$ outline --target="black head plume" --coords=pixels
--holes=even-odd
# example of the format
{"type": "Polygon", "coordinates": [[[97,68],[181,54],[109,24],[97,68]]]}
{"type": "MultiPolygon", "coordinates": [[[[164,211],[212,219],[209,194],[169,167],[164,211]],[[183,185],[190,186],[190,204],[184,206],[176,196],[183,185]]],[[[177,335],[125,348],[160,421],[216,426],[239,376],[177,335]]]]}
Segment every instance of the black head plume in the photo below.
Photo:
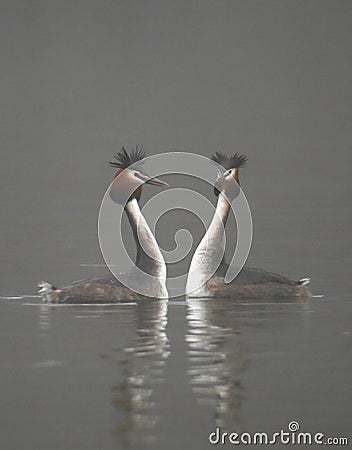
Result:
{"type": "Polygon", "coordinates": [[[145,153],[142,149],[137,146],[136,145],[136,149],[131,150],[129,154],[124,147],[123,147],[121,151],[115,154],[114,157],[116,161],[110,161],[109,164],[111,167],[118,168],[126,169],[127,168],[133,164],[136,163],[144,158],[145,158],[145,153]]]}
{"type": "Polygon", "coordinates": [[[236,152],[233,156],[228,157],[224,154],[220,152],[217,152],[211,156],[211,159],[215,162],[219,164],[227,170],[233,168],[238,168],[242,167],[247,164],[247,156],[243,155],[236,152]]]}
{"type": "MultiPolygon", "coordinates": [[[[211,159],[215,162],[222,166],[225,170],[232,169],[237,169],[247,164],[247,157],[244,155],[240,154],[237,152],[233,155],[229,157],[228,157],[224,154],[220,152],[217,152],[211,156],[211,159]]],[[[217,197],[220,193],[220,192],[214,185],[214,193],[217,197]]]]}

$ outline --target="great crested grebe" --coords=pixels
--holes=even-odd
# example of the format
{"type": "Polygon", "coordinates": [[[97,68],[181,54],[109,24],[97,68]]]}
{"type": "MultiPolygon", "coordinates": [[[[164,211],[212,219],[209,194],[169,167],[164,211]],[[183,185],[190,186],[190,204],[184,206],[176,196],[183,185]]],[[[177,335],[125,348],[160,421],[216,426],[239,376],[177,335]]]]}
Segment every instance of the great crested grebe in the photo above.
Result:
{"type": "MultiPolygon", "coordinates": [[[[159,298],[168,298],[168,293],[166,287],[166,267],[165,262],[155,238],[146,221],[140,209],[138,202],[141,196],[143,183],[164,187],[168,184],[156,178],[149,177],[139,169],[130,170],[129,166],[145,158],[145,153],[137,148],[129,153],[122,147],[122,151],[114,155],[115,161],[108,162],[110,166],[118,169],[114,177],[116,181],[111,184],[110,195],[115,203],[124,204],[128,196],[128,200],[124,208],[131,226],[137,249],[135,266],[142,271],[153,276],[152,280],[148,285],[143,278],[143,287],[146,297],[159,298]]],[[[133,301],[144,297],[128,288],[121,283],[113,276],[83,280],[62,288],[57,288],[47,282],[43,281],[38,284],[39,291],[44,301],[55,303],[111,303],[123,301],[133,301]]]]}
{"type": "Polygon", "coordinates": [[[224,258],[216,270],[216,262],[220,260],[215,257],[222,248],[224,230],[231,207],[226,195],[227,191],[233,189],[234,179],[238,188],[240,184],[239,175],[239,169],[247,163],[247,157],[236,153],[230,157],[218,152],[210,158],[225,169],[225,172],[219,175],[215,184],[214,191],[218,198],[214,216],[210,225],[194,254],[191,263],[187,284],[188,297],[192,298],[209,297],[218,297],[238,299],[264,299],[290,297],[307,297],[311,296],[310,290],[305,286],[310,282],[310,278],[303,278],[297,282],[283,276],[260,269],[244,267],[236,278],[231,283],[225,283],[224,279],[228,266],[224,258]],[[193,289],[196,286],[202,286],[197,289],[193,289]]]}

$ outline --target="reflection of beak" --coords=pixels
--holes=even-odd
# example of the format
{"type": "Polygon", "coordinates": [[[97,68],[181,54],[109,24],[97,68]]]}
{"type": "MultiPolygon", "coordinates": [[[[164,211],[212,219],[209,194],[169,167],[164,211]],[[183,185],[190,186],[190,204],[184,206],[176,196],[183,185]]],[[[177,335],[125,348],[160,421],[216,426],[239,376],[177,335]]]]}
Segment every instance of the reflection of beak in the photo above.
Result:
{"type": "Polygon", "coordinates": [[[148,176],[144,174],[141,174],[137,177],[139,178],[144,182],[147,184],[149,184],[162,187],[168,187],[169,185],[165,182],[157,178],[151,178],[148,176]]]}

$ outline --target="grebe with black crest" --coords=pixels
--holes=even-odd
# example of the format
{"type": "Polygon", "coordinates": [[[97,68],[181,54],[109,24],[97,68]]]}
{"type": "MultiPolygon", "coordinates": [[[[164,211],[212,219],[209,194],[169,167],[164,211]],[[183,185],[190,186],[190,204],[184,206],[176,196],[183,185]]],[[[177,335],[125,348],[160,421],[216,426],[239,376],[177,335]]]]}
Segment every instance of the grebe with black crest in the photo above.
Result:
{"type": "MultiPolygon", "coordinates": [[[[137,250],[135,266],[143,272],[152,276],[149,283],[143,283],[143,289],[146,297],[159,298],[168,298],[168,293],[166,287],[166,265],[158,244],[143,215],[139,205],[143,183],[167,188],[168,184],[156,178],[149,177],[136,163],[145,158],[145,153],[138,148],[128,153],[124,148],[114,156],[115,160],[108,163],[111,167],[118,168],[110,189],[110,197],[115,203],[125,204],[124,209],[127,215],[132,231],[137,250]],[[132,164],[135,169],[129,169],[132,164]]],[[[145,297],[125,286],[113,276],[108,276],[79,281],[65,287],[57,288],[50,283],[43,281],[38,284],[40,294],[44,301],[55,303],[112,303],[124,301],[136,301],[145,297]]],[[[129,274],[132,278],[134,273],[129,274]]]]}
{"type": "Polygon", "coordinates": [[[217,197],[216,211],[208,229],[194,253],[191,263],[187,283],[188,298],[213,297],[239,299],[263,299],[263,300],[293,297],[310,297],[311,293],[307,286],[310,281],[309,277],[296,281],[281,275],[256,268],[244,267],[233,281],[225,284],[225,275],[228,269],[228,265],[223,257],[220,264],[216,269],[219,260],[217,255],[222,249],[224,231],[231,207],[230,201],[227,195],[227,191],[233,190],[234,184],[239,188],[240,184],[239,171],[247,162],[247,157],[238,153],[228,157],[221,152],[217,152],[210,158],[225,169],[219,174],[214,187],[214,192],[217,197]]]}

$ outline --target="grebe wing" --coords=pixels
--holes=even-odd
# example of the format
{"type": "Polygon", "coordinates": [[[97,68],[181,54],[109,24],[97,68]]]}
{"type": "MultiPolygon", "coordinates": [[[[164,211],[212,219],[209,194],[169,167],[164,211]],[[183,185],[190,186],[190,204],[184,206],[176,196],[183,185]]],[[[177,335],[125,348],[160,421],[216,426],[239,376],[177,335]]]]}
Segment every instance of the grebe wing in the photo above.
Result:
{"type": "Polygon", "coordinates": [[[117,285],[122,286],[122,285],[115,277],[109,276],[105,276],[103,277],[91,278],[83,279],[72,282],[69,286],[77,286],[86,284],[97,285],[95,286],[102,285],[117,285]]]}
{"type": "Polygon", "coordinates": [[[115,278],[111,276],[104,277],[82,280],[75,282],[70,285],[61,288],[57,288],[46,282],[39,283],[40,290],[39,292],[42,296],[44,301],[55,303],[110,303],[136,301],[142,297],[142,296],[127,288],[115,278]]]}
{"type": "MultiPolygon", "coordinates": [[[[262,269],[246,267],[243,267],[241,271],[238,275],[230,284],[242,285],[269,284],[275,283],[289,285],[295,285],[300,283],[295,281],[294,281],[284,276],[274,273],[266,271],[262,269]]],[[[228,269],[228,265],[224,259],[216,272],[216,276],[224,278],[228,269]]]]}
{"type": "Polygon", "coordinates": [[[244,267],[241,271],[238,276],[232,283],[249,285],[258,284],[271,284],[273,283],[289,285],[295,285],[298,283],[284,276],[274,273],[266,271],[261,269],[255,268],[244,267]]]}
{"type": "Polygon", "coordinates": [[[311,293],[307,286],[310,280],[309,278],[304,278],[298,281],[294,281],[278,274],[255,268],[244,267],[236,278],[232,282],[225,284],[224,279],[228,266],[225,261],[223,261],[214,277],[211,278],[206,282],[205,287],[209,294],[209,297],[228,298],[237,299],[268,300],[288,298],[307,298],[311,297],[311,293]]]}

